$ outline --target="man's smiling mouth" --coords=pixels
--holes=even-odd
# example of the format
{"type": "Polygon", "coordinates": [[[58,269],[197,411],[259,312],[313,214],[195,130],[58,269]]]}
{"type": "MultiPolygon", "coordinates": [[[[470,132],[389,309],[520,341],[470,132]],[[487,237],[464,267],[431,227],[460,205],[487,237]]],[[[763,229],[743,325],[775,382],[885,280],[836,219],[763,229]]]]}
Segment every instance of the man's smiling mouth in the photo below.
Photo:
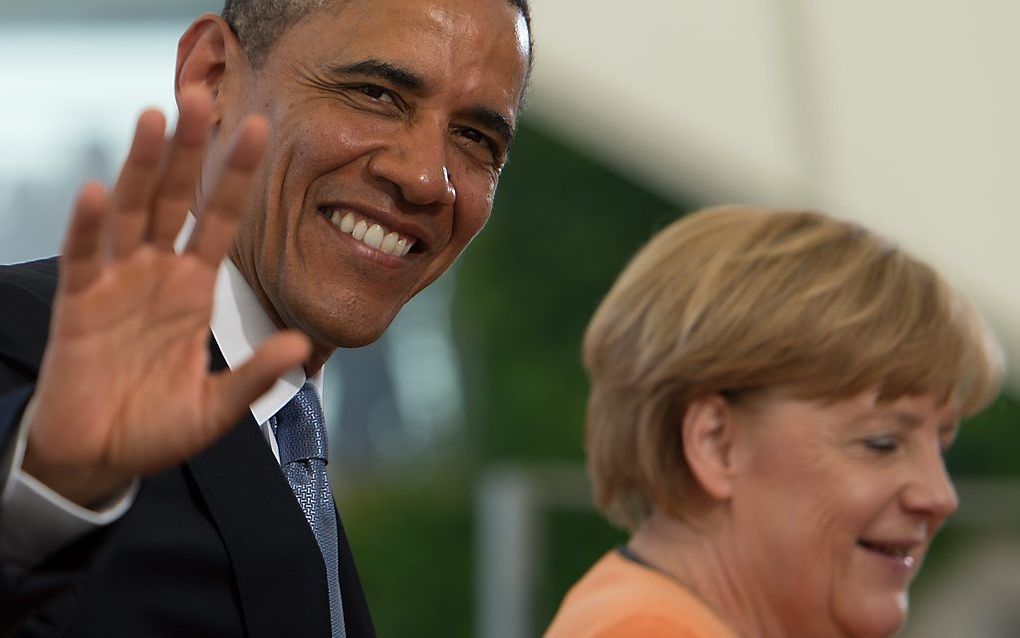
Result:
{"type": "Polygon", "coordinates": [[[350,210],[330,207],[319,209],[332,223],[344,233],[349,235],[371,248],[396,257],[405,257],[417,243],[416,239],[390,230],[377,222],[364,217],[350,210]]]}

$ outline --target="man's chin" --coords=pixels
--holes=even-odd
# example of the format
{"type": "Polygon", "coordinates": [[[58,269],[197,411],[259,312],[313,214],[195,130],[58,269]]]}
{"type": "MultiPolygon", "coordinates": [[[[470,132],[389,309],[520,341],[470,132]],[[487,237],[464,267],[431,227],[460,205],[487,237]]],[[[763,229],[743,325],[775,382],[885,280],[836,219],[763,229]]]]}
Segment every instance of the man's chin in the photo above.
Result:
{"type": "Polygon", "coordinates": [[[382,335],[384,331],[369,333],[345,334],[341,336],[333,337],[333,348],[358,348],[370,345],[378,340],[382,335]]]}
{"type": "Polygon", "coordinates": [[[373,317],[374,321],[360,321],[356,319],[346,318],[340,320],[326,321],[308,321],[300,328],[311,340],[316,350],[322,349],[331,351],[340,348],[356,348],[369,345],[377,341],[381,337],[392,321],[392,315],[385,322],[379,321],[379,317],[373,317]]]}
{"type": "Polygon", "coordinates": [[[289,287],[283,285],[283,294],[278,307],[283,307],[280,317],[282,324],[306,334],[312,342],[314,350],[331,352],[338,348],[354,348],[368,345],[378,340],[389,326],[403,305],[403,299],[387,297],[376,291],[371,294],[351,294],[331,293],[329,285],[320,285],[313,289],[296,284],[289,287]]]}

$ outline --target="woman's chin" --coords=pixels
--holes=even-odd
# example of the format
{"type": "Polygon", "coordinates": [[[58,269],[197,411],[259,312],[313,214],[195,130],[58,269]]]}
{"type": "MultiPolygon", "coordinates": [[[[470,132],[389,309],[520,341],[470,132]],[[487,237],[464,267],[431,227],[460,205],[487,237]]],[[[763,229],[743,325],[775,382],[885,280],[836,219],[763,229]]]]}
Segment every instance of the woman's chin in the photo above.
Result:
{"type": "Polygon", "coordinates": [[[838,623],[844,635],[856,638],[889,638],[898,634],[906,623],[908,607],[908,592],[876,592],[858,599],[853,603],[849,603],[843,613],[839,614],[838,623]]]}

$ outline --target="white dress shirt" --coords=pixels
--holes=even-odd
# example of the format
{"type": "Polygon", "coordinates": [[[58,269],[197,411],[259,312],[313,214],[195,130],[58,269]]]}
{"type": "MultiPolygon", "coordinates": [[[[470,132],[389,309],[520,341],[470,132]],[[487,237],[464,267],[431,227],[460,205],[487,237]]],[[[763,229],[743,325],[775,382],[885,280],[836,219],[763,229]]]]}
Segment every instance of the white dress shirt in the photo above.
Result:
{"type": "MultiPolygon", "coordinates": [[[[12,570],[19,571],[30,569],[59,548],[101,526],[110,524],[124,515],[133,503],[140,482],[137,478],[127,492],[98,510],[83,508],[64,498],[21,470],[27,439],[27,425],[32,407],[30,402],[13,445],[9,446],[0,464],[0,476],[5,477],[0,495],[0,555],[12,570]]],[[[215,286],[211,330],[228,366],[233,369],[247,361],[261,344],[278,331],[259,303],[247,281],[232,262],[224,260],[219,269],[215,286]]],[[[279,462],[279,453],[276,439],[267,421],[292,398],[307,380],[303,368],[298,365],[281,376],[268,392],[250,404],[250,410],[279,462]]],[[[322,396],[323,372],[321,368],[310,380],[322,396]]],[[[195,219],[190,215],[180,235],[188,238],[195,219]]]]}

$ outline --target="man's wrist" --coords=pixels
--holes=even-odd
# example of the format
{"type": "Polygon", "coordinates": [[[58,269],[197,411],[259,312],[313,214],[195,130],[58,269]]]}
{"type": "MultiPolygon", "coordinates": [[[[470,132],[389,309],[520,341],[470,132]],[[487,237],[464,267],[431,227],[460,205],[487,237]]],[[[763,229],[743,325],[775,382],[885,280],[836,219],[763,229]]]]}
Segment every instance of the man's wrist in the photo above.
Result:
{"type": "Polygon", "coordinates": [[[45,445],[34,444],[32,434],[33,421],[36,415],[36,396],[32,397],[23,413],[20,437],[20,454],[16,452],[15,465],[37,483],[77,506],[95,511],[103,510],[105,506],[125,494],[135,478],[131,476],[105,475],[96,472],[93,468],[75,467],[53,461],[47,458],[45,445]]]}
{"type": "Polygon", "coordinates": [[[98,511],[105,509],[109,503],[116,500],[128,490],[135,478],[131,477],[98,475],[93,471],[83,468],[75,468],[47,462],[40,454],[34,453],[30,442],[26,449],[21,468],[24,473],[34,481],[75,505],[89,510],[98,511]]]}
{"type": "Polygon", "coordinates": [[[61,547],[101,527],[117,520],[131,507],[140,482],[136,479],[127,488],[104,503],[97,500],[90,508],[85,508],[66,498],[24,471],[23,463],[27,446],[30,421],[34,413],[34,402],[28,401],[27,406],[22,412],[15,436],[11,437],[4,461],[3,489],[0,495],[0,557],[10,574],[21,573],[30,569],[61,547]]]}

